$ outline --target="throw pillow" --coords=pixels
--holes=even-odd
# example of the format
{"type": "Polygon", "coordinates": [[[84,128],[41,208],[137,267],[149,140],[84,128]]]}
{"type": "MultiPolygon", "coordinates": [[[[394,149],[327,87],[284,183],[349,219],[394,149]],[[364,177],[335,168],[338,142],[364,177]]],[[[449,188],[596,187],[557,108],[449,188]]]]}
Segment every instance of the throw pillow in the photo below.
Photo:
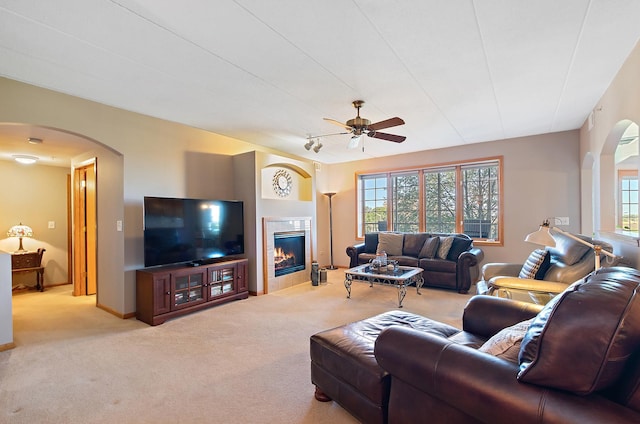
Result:
{"type": "Polygon", "coordinates": [[[468,250],[471,246],[472,240],[468,238],[458,237],[453,237],[452,245],[447,255],[447,260],[457,261],[460,254],[468,250]]]}
{"type": "Polygon", "coordinates": [[[432,259],[436,256],[439,245],[439,241],[440,241],[439,237],[428,237],[425,241],[421,250],[418,257],[421,258],[427,258],[432,259]]]}
{"type": "Polygon", "coordinates": [[[630,268],[602,268],[574,283],[548,303],[533,320],[522,342],[520,351],[518,381],[564,390],[583,395],[606,389],[619,380],[640,342],[640,300],[638,294],[640,287],[640,272],[630,268]]]}
{"type": "Polygon", "coordinates": [[[534,318],[517,323],[517,324],[503,329],[497,333],[484,343],[478,350],[509,361],[511,362],[518,363],[518,356],[522,340],[534,318]]]}
{"type": "Polygon", "coordinates": [[[381,253],[383,250],[389,256],[401,256],[403,247],[403,234],[399,233],[387,233],[383,232],[378,234],[378,244],[377,248],[376,253],[381,253]]]}
{"type": "Polygon", "coordinates": [[[438,237],[440,238],[439,245],[437,253],[437,258],[442,259],[447,259],[447,256],[450,249],[453,243],[454,236],[448,236],[446,237],[438,237]]]}
{"type": "Polygon", "coordinates": [[[523,265],[518,277],[520,278],[542,280],[550,266],[550,256],[549,252],[543,249],[535,249],[529,256],[523,265]]]}
{"type": "Polygon", "coordinates": [[[376,253],[376,251],[378,243],[378,233],[368,233],[366,234],[365,235],[365,239],[364,244],[365,242],[364,252],[372,254],[376,253]]]}
{"type": "Polygon", "coordinates": [[[404,233],[403,251],[403,255],[417,258],[428,236],[426,233],[404,233]]]}

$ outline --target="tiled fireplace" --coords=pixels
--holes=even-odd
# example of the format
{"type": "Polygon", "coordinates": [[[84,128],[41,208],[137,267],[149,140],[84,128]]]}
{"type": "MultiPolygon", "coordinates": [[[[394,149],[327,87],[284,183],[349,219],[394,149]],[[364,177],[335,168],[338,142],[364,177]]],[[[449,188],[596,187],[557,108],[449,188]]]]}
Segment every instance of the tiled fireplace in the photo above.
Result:
{"type": "Polygon", "coordinates": [[[311,253],[311,217],[270,217],[263,219],[263,254],[265,293],[272,292],[310,281],[311,253]]]}

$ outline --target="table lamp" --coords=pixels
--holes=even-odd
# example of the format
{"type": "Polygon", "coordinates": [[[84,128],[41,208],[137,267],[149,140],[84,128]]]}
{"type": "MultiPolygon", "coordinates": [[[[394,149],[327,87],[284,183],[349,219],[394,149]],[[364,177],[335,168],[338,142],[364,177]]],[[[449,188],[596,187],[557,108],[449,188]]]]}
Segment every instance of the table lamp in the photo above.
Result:
{"type": "Polygon", "coordinates": [[[23,237],[33,237],[33,230],[29,226],[23,225],[21,222],[19,225],[15,225],[10,228],[7,233],[7,237],[19,237],[19,249],[14,252],[18,253],[27,251],[23,247],[22,241],[23,237]]]}

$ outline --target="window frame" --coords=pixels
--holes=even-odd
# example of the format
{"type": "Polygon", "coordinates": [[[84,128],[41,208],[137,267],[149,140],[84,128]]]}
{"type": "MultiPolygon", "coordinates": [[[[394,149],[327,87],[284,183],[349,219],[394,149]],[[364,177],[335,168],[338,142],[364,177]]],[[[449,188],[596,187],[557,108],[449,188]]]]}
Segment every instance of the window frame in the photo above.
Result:
{"type": "Polygon", "coordinates": [[[424,175],[428,172],[436,172],[440,170],[455,170],[455,232],[464,233],[464,219],[463,200],[464,192],[462,175],[464,169],[493,164],[497,165],[497,188],[499,192],[497,198],[496,229],[498,237],[495,239],[472,237],[475,245],[503,246],[504,238],[503,209],[504,205],[503,198],[504,194],[503,183],[504,168],[503,164],[504,160],[503,156],[490,157],[446,163],[423,165],[423,166],[355,173],[356,185],[355,195],[356,199],[356,239],[360,240],[364,239],[364,234],[371,231],[365,227],[365,209],[363,193],[363,180],[374,178],[386,178],[387,183],[386,204],[387,227],[390,231],[394,228],[392,220],[395,212],[393,208],[394,197],[393,186],[393,179],[399,176],[417,174],[418,178],[419,192],[418,220],[419,232],[437,232],[426,228],[426,220],[424,194],[425,190],[424,175]]]}
{"type": "MultiPolygon", "coordinates": [[[[617,198],[618,196],[617,205],[616,230],[625,233],[629,233],[638,234],[640,231],[640,227],[636,222],[636,229],[630,228],[627,229],[622,226],[625,218],[624,209],[624,205],[635,206],[636,211],[638,208],[638,201],[634,202],[624,202],[624,192],[626,191],[630,193],[635,192],[637,200],[640,191],[638,188],[625,190],[623,187],[623,181],[630,181],[635,180],[638,184],[638,170],[628,169],[619,169],[617,172],[617,198]]],[[[638,215],[636,213],[636,219],[638,219],[638,215]]]]}

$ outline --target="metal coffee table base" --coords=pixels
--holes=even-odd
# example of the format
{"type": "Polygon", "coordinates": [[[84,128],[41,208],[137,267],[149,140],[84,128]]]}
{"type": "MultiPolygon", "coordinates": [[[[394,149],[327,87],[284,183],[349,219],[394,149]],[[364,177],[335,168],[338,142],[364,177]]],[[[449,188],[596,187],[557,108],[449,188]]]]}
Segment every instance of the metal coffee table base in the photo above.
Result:
{"type": "Polygon", "coordinates": [[[362,265],[345,271],[345,279],[344,284],[347,291],[347,298],[351,298],[351,285],[353,280],[369,282],[371,288],[375,283],[380,284],[395,285],[398,291],[398,307],[403,308],[402,303],[406,295],[408,285],[416,284],[417,295],[421,295],[420,290],[424,283],[422,275],[423,269],[414,267],[400,267],[395,271],[387,273],[382,273],[372,272],[369,265],[362,265]]]}

